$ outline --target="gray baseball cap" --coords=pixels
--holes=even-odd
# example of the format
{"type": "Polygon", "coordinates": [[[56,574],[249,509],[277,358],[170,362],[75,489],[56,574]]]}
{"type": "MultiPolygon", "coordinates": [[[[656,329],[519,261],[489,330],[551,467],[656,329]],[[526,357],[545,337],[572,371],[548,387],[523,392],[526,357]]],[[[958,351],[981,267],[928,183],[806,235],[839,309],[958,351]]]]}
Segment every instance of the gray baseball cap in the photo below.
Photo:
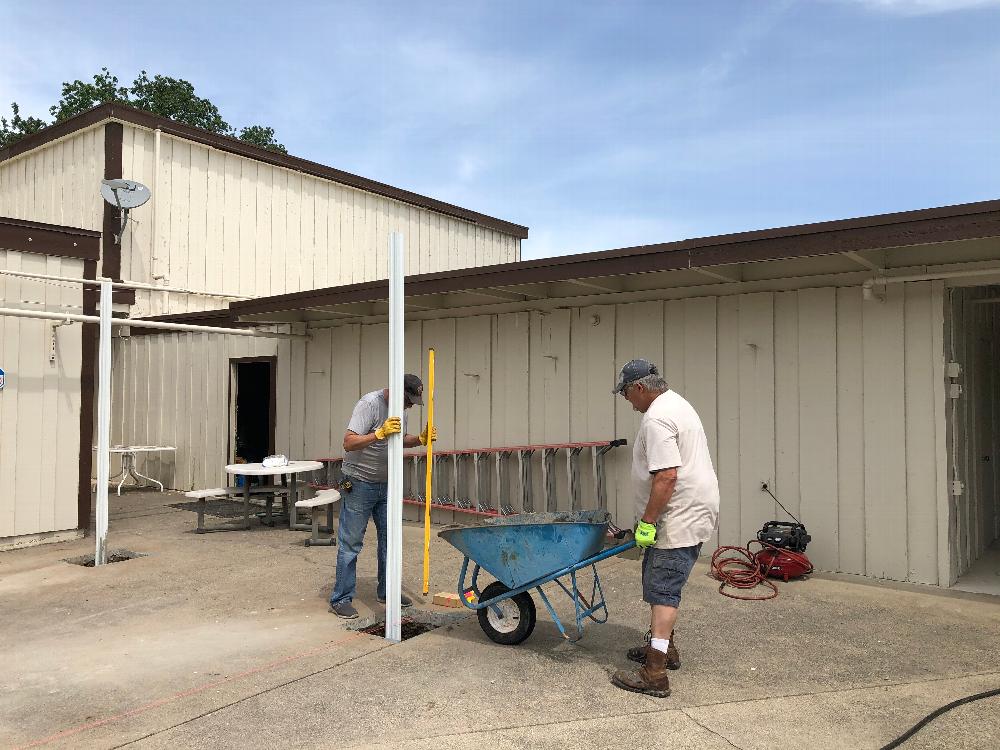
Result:
{"type": "Polygon", "coordinates": [[[423,384],[421,380],[417,375],[405,373],[403,383],[404,396],[411,404],[418,405],[423,405],[422,393],[423,389],[423,384]]]}
{"type": "Polygon", "coordinates": [[[658,375],[659,371],[655,365],[647,360],[643,359],[633,359],[624,365],[621,369],[618,376],[617,383],[611,394],[617,394],[622,393],[625,387],[629,384],[649,375],[658,375]]]}

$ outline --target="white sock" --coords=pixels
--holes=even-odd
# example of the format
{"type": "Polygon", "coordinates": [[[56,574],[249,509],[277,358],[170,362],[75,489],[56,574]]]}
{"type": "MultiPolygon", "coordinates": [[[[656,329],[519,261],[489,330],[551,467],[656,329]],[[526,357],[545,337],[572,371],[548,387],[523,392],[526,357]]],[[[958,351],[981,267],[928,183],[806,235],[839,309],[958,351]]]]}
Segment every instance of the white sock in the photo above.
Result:
{"type": "Polygon", "coordinates": [[[656,650],[665,653],[667,652],[669,644],[669,639],[655,638],[651,638],[650,643],[651,647],[656,650]]]}

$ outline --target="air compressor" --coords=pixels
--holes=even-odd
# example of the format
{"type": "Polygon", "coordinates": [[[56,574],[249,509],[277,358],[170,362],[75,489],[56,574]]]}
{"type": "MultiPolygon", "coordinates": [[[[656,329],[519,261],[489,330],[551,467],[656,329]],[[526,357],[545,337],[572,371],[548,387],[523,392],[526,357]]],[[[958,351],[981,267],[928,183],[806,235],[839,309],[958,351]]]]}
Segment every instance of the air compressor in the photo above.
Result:
{"type": "Polygon", "coordinates": [[[757,539],[762,548],[756,553],[755,558],[762,574],[774,578],[779,578],[785,581],[807,575],[813,571],[813,566],[804,552],[811,538],[803,524],[796,522],[768,521],[757,534],[757,539]]]}

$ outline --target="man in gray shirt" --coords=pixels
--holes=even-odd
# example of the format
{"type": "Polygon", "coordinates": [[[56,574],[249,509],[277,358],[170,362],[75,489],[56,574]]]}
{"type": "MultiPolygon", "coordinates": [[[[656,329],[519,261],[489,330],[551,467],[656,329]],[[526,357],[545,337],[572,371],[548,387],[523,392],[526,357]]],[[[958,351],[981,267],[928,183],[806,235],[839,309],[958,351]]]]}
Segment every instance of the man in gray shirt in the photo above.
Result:
{"type": "MultiPolygon", "coordinates": [[[[384,604],[386,595],[387,497],[388,462],[387,457],[387,436],[403,431],[403,445],[408,448],[427,444],[428,439],[436,440],[436,429],[429,436],[426,426],[419,436],[405,434],[405,413],[403,418],[388,415],[388,388],[366,393],[355,405],[343,442],[345,453],[343,464],[344,479],[337,537],[338,545],[336,580],[330,599],[330,611],[345,619],[358,618],[358,613],[352,604],[356,588],[356,561],[361,550],[369,518],[374,520],[377,533],[378,576],[377,600],[384,604]]],[[[422,396],[423,384],[417,375],[405,374],[404,379],[404,409],[423,404],[422,396]]],[[[412,599],[401,593],[402,607],[412,606],[412,599]]]]}

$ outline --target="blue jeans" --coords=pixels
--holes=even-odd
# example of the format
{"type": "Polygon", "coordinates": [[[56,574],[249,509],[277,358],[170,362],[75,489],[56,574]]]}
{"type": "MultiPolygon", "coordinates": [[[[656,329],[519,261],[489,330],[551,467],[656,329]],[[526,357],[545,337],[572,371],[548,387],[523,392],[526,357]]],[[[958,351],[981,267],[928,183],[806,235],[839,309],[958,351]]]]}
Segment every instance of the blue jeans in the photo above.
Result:
{"type": "Polygon", "coordinates": [[[372,483],[350,478],[352,489],[348,492],[342,492],[337,539],[338,548],[335,586],[330,598],[330,605],[353,601],[356,588],[356,560],[362,548],[369,518],[373,518],[377,533],[378,576],[377,593],[378,598],[384,600],[386,596],[387,505],[387,483],[372,483]]]}

